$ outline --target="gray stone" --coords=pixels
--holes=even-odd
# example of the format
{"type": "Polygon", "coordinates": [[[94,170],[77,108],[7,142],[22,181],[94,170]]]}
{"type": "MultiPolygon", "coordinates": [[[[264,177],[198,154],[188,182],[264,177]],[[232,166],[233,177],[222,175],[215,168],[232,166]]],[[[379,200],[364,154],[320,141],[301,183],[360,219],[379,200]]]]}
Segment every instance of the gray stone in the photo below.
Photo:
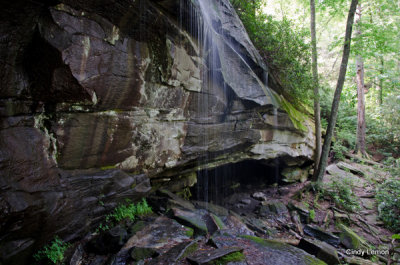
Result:
{"type": "Polygon", "coordinates": [[[177,208],[172,208],[173,217],[181,223],[188,226],[193,228],[194,229],[196,233],[203,234],[207,234],[208,232],[206,221],[205,221],[203,217],[207,214],[203,211],[198,210],[194,211],[189,211],[177,208]]]}
{"type": "Polygon", "coordinates": [[[242,199],[240,202],[246,205],[250,205],[252,201],[250,200],[252,199],[242,199]]]}
{"type": "Polygon", "coordinates": [[[284,176],[283,181],[291,183],[294,182],[302,182],[302,183],[306,181],[308,177],[309,173],[308,174],[309,168],[303,169],[296,167],[289,167],[284,169],[283,169],[281,173],[284,176]]]}
{"type": "Polygon", "coordinates": [[[336,247],[339,245],[340,241],[339,237],[336,236],[316,226],[308,225],[307,224],[304,228],[304,233],[315,238],[319,240],[327,243],[331,245],[336,247]]]}
{"type": "Polygon", "coordinates": [[[343,170],[347,171],[360,176],[364,176],[366,175],[364,171],[358,168],[357,167],[345,162],[341,161],[336,164],[338,168],[342,169],[343,170]]]}
{"type": "Polygon", "coordinates": [[[262,192],[256,192],[252,194],[252,197],[257,200],[262,201],[266,201],[267,199],[266,195],[262,192]]]}

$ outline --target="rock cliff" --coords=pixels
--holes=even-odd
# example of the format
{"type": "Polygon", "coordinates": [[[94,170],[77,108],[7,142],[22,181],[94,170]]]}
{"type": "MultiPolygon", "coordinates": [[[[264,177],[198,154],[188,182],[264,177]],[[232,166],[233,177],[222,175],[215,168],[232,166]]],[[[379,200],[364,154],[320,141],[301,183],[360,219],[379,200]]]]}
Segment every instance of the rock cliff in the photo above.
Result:
{"type": "Polygon", "coordinates": [[[111,0],[45,0],[31,1],[15,0],[1,2],[3,13],[0,19],[0,206],[0,260],[6,264],[23,264],[39,246],[57,234],[69,241],[80,236],[108,211],[125,198],[138,198],[151,191],[150,181],[162,185],[181,180],[199,169],[251,159],[267,161],[278,157],[288,165],[300,164],[312,158],[314,141],[311,119],[299,112],[273,90],[277,86],[273,79],[268,77],[268,69],[251,43],[238,17],[227,0],[207,0],[207,5],[212,7],[205,18],[201,5],[196,1],[160,0],[115,1],[111,0]],[[204,26],[214,34],[211,43],[204,38],[204,26]]]}

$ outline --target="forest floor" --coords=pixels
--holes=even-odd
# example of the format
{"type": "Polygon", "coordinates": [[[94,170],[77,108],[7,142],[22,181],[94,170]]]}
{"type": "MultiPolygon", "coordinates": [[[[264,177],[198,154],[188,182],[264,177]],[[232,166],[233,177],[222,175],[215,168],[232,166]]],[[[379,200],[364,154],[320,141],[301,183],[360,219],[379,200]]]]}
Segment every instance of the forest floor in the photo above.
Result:
{"type": "Polygon", "coordinates": [[[392,238],[393,233],[386,229],[379,219],[378,204],[376,200],[376,187],[390,176],[379,164],[369,165],[346,160],[328,166],[322,189],[313,189],[309,182],[262,187],[250,185],[226,197],[221,205],[206,202],[185,200],[170,192],[161,190],[147,198],[155,213],[134,221],[121,223],[107,231],[93,234],[76,244],[72,253],[71,265],[86,264],[96,265],[109,264],[117,265],[132,264],[250,264],[258,265],[273,264],[399,264],[399,255],[393,252],[393,245],[397,243],[392,238]],[[118,248],[112,248],[109,244],[119,244],[118,248]]]}

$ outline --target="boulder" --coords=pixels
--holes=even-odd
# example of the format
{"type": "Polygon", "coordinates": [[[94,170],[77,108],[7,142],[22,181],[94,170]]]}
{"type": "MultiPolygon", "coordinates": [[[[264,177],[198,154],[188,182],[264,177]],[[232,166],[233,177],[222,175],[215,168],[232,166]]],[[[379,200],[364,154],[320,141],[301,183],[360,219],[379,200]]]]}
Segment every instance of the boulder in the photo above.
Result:
{"type": "Polygon", "coordinates": [[[287,167],[282,170],[281,175],[285,178],[281,179],[286,182],[292,183],[293,182],[302,182],[302,183],[306,181],[308,177],[309,173],[309,169],[302,169],[298,167],[287,167]]]}
{"type": "Polygon", "coordinates": [[[341,231],[340,236],[340,241],[346,248],[351,249],[358,250],[360,249],[365,250],[372,249],[369,245],[366,240],[356,234],[353,230],[346,226],[342,224],[338,224],[341,231]]]}
{"type": "Polygon", "coordinates": [[[196,233],[204,235],[208,233],[207,224],[205,220],[204,221],[204,216],[208,214],[206,212],[201,210],[189,211],[177,208],[172,208],[171,211],[172,209],[173,218],[177,220],[181,223],[190,227],[194,229],[196,233]]]}
{"type": "Polygon", "coordinates": [[[267,200],[267,196],[262,192],[256,192],[252,194],[252,197],[257,200],[261,201],[265,201],[267,200]]]}

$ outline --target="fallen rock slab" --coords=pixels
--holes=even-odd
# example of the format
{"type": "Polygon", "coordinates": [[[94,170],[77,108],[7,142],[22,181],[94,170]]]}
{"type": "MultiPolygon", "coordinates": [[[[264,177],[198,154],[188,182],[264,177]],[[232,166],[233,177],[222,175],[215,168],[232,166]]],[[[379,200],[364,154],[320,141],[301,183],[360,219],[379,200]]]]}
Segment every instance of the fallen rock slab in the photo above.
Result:
{"type": "Polygon", "coordinates": [[[302,249],[308,253],[311,254],[324,261],[328,264],[331,265],[340,264],[340,262],[336,249],[330,245],[324,242],[317,240],[302,238],[299,243],[298,247],[302,249]]]}
{"type": "Polygon", "coordinates": [[[310,225],[306,225],[304,228],[304,233],[314,238],[327,243],[331,245],[336,247],[339,245],[340,241],[339,237],[336,236],[318,227],[310,225]]]}
{"type": "Polygon", "coordinates": [[[336,163],[337,167],[343,170],[348,171],[354,174],[361,176],[365,176],[365,171],[364,173],[361,169],[357,168],[354,166],[345,162],[341,161],[342,162],[336,163]]]}
{"type": "Polygon", "coordinates": [[[221,248],[208,251],[199,252],[187,258],[191,263],[200,265],[207,264],[220,258],[233,253],[235,252],[239,252],[243,251],[243,248],[235,247],[230,247],[228,248],[221,248]]]}
{"type": "Polygon", "coordinates": [[[165,253],[152,260],[147,264],[149,265],[172,265],[182,259],[186,256],[196,251],[198,247],[198,243],[195,241],[186,241],[188,242],[183,242],[177,245],[170,249],[165,253]]]}
{"type": "Polygon", "coordinates": [[[196,233],[204,235],[208,233],[207,225],[205,221],[204,222],[203,217],[206,213],[200,210],[193,211],[189,211],[173,207],[171,210],[172,210],[173,214],[173,218],[177,220],[177,221],[194,229],[196,233]]]}

